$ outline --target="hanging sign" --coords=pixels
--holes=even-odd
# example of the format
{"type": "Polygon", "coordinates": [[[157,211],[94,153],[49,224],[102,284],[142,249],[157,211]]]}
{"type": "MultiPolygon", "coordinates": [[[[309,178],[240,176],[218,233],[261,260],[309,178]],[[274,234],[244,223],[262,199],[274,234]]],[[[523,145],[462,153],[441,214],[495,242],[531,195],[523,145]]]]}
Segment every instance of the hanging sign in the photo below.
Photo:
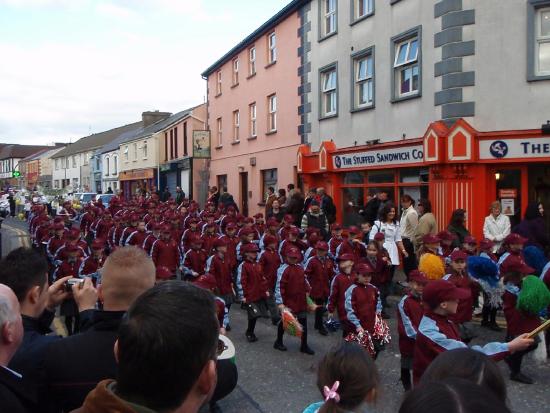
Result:
{"type": "Polygon", "coordinates": [[[333,160],[334,168],[341,169],[363,167],[371,167],[391,165],[413,164],[423,162],[423,145],[413,146],[362,152],[357,152],[349,154],[333,154],[333,160]]]}

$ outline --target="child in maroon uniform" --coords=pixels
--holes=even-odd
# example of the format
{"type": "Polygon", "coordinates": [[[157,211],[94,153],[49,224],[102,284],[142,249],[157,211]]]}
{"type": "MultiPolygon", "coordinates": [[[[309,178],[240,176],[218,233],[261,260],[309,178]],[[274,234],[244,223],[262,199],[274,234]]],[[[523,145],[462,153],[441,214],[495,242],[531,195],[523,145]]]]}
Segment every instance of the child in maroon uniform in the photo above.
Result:
{"type": "Polygon", "coordinates": [[[413,270],[409,275],[409,292],[400,301],[398,305],[397,314],[399,341],[399,348],[401,356],[401,380],[405,391],[410,390],[412,385],[411,374],[413,363],[414,349],[418,328],[424,312],[422,301],[422,294],[424,287],[428,281],[425,275],[417,270],[413,270]]]}
{"type": "Polygon", "coordinates": [[[152,245],[151,257],[157,269],[162,266],[166,268],[172,277],[175,276],[180,262],[180,255],[178,246],[176,241],[172,239],[172,229],[168,224],[162,226],[160,238],[152,245]]]}
{"type": "Polygon", "coordinates": [[[132,231],[126,239],[125,245],[132,245],[142,249],[144,242],[148,235],[146,231],[146,225],[144,219],[139,219],[136,227],[134,231],[132,231]]]}
{"type": "MultiPolygon", "coordinates": [[[[533,274],[535,270],[527,266],[518,256],[511,256],[501,267],[501,273],[505,286],[505,291],[503,295],[503,309],[507,324],[507,331],[506,340],[508,341],[536,329],[541,324],[540,317],[536,314],[532,314],[517,308],[518,297],[521,291],[523,278],[529,274],[533,274]]],[[[521,367],[523,356],[537,348],[536,342],[525,350],[516,352],[505,359],[510,369],[510,379],[525,384],[532,384],[535,382],[531,378],[521,372],[521,367]]]]}
{"type": "Polygon", "coordinates": [[[102,239],[95,239],[91,245],[92,254],[85,259],[82,263],[79,269],[78,276],[81,278],[87,277],[91,277],[93,282],[94,286],[101,282],[100,275],[99,271],[103,265],[105,257],[104,255],[105,245],[105,241],[102,239]]]}
{"type": "Polygon", "coordinates": [[[479,243],[479,256],[482,257],[488,258],[495,262],[495,263],[499,262],[497,257],[493,252],[494,242],[486,238],[483,238],[479,243]]]}
{"type": "Polygon", "coordinates": [[[271,235],[266,235],[263,239],[265,249],[259,254],[258,261],[262,268],[262,273],[266,280],[270,295],[267,300],[268,307],[271,317],[273,325],[277,325],[280,320],[279,312],[275,303],[274,293],[277,276],[277,271],[281,264],[280,257],[277,251],[277,244],[278,242],[276,237],[271,235]]]}
{"type": "Polygon", "coordinates": [[[161,224],[156,222],[151,222],[150,226],[152,230],[151,233],[148,233],[143,243],[142,247],[147,254],[151,256],[151,253],[152,247],[154,243],[160,236],[161,224]]]}
{"type": "Polygon", "coordinates": [[[216,232],[216,224],[213,222],[205,225],[204,232],[201,237],[203,240],[203,248],[208,256],[213,253],[213,245],[215,241],[220,236],[216,232]]]}
{"type": "MultiPolygon", "coordinates": [[[[54,273],[53,277],[54,281],[68,276],[75,278],[77,278],[82,259],[79,255],[79,250],[77,246],[73,244],[69,244],[65,249],[65,258],[57,268],[54,273]]],[[[65,323],[69,336],[79,331],[79,316],[78,309],[74,300],[75,299],[67,299],[61,304],[60,311],[60,315],[65,317],[65,323]]]]}
{"type": "Polygon", "coordinates": [[[215,240],[213,244],[214,254],[207,259],[206,266],[206,272],[214,276],[217,284],[218,294],[224,301],[229,310],[233,302],[234,290],[231,262],[227,258],[227,245],[225,240],[221,238],[215,240]]]}
{"type": "Polygon", "coordinates": [[[335,259],[337,249],[343,240],[342,233],[343,229],[341,225],[337,223],[331,225],[331,233],[332,237],[328,241],[329,250],[329,254],[332,259],[335,259]]]}
{"type": "Polygon", "coordinates": [[[436,235],[440,240],[440,255],[446,260],[450,255],[454,249],[452,245],[455,239],[456,239],[456,235],[446,230],[443,230],[436,235]]]}
{"type": "Polygon", "coordinates": [[[200,275],[205,274],[206,262],[208,257],[205,251],[202,247],[203,241],[200,237],[196,236],[190,239],[190,249],[185,254],[182,261],[182,271],[187,280],[193,281],[200,275]]]}
{"type": "Polygon", "coordinates": [[[519,235],[515,233],[510,233],[504,240],[502,246],[504,253],[500,257],[497,263],[499,268],[509,259],[513,257],[518,257],[524,264],[525,262],[523,252],[524,245],[528,240],[519,235]]]}
{"type": "Polygon", "coordinates": [[[345,292],[353,283],[353,278],[352,271],[354,263],[354,256],[351,254],[343,254],[337,259],[340,273],[332,279],[327,307],[328,314],[328,318],[332,319],[336,310],[342,327],[344,337],[348,335],[349,332],[353,332],[355,329],[347,323],[347,314],[345,310],[345,292]]]}
{"type": "Polygon", "coordinates": [[[318,306],[315,312],[315,323],[314,327],[322,335],[326,336],[328,332],[323,322],[323,315],[326,310],[326,305],[330,290],[330,282],[334,275],[334,262],[328,255],[328,245],[325,241],[320,241],[315,245],[316,255],[308,259],[305,266],[305,273],[311,288],[310,296],[318,306]]]}
{"type": "MultiPolygon", "coordinates": [[[[305,276],[303,267],[299,263],[301,257],[301,253],[298,249],[292,248],[286,254],[287,263],[281,266],[278,271],[276,289],[276,302],[281,312],[287,308],[294,314],[303,327],[300,352],[310,355],[314,355],[314,351],[308,346],[307,339],[307,298],[309,293],[310,287],[305,276]]],[[[282,320],[278,325],[277,338],[274,344],[274,348],[281,351],[287,350],[283,343],[283,339],[284,331],[282,320]]]]}
{"type": "Polygon", "coordinates": [[[237,281],[241,300],[248,308],[248,326],[245,334],[248,342],[255,342],[258,340],[254,332],[255,326],[258,318],[267,314],[267,300],[269,293],[267,283],[262,273],[262,266],[256,261],[257,257],[258,247],[253,243],[249,243],[241,249],[244,256],[244,261],[239,265],[237,281]]]}
{"type": "Polygon", "coordinates": [[[477,255],[477,241],[474,237],[470,236],[466,236],[462,245],[462,249],[468,256],[472,256],[477,255]]]}
{"type": "Polygon", "coordinates": [[[279,246],[279,252],[282,262],[286,262],[286,256],[288,251],[292,249],[297,249],[300,253],[300,264],[303,260],[303,253],[307,248],[307,244],[301,240],[299,238],[300,231],[297,227],[293,227],[288,230],[287,234],[287,238],[282,241],[279,246]]]}

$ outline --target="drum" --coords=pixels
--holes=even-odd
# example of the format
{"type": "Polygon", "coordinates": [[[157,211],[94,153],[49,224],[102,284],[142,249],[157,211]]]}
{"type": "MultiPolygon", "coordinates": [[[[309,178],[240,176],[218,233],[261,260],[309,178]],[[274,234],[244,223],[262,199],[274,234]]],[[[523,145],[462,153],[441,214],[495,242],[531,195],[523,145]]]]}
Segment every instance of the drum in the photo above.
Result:
{"type": "Polygon", "coordinates": [[[235,347],[231,340],[227,337],[223,335],[220,335],[218,341],[218,360],[229,360],[236,365],[235,347]]]}

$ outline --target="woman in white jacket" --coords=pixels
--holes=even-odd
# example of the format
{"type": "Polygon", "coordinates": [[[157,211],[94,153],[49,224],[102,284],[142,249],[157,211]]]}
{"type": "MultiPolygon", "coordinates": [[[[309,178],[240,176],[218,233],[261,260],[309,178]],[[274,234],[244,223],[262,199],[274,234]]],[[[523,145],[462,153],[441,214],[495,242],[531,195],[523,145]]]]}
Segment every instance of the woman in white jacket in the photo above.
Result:
{"type": "Polygon", "coordinates": [[[493,252],[496,252],[500,249],[502,242],[511,231],[511,224],[508,216],[502,214],[500,202],[496,201],[490,205],[490,215],[485,218],[483,230],[484,237],[494,242],[493,252]]]}

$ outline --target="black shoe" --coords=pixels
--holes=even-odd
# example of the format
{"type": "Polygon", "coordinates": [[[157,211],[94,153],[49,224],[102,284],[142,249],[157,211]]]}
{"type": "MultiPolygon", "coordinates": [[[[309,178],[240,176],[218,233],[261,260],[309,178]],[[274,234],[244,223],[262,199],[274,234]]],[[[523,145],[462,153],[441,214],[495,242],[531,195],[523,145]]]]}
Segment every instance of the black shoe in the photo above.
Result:
{"type": "Polygon", "coordinates": [[[480,327],[484,327],[489,328],[491,324],[491,323],[488,322],[490,321],[484,321],[486,320],[482,321],[480,325],[482,326],[480,327]]]}
{"type": "Polygon", "coordinates": [[[306,345],[307,346],[301,347],[300,352],[310,355],[314,355],[316,353],[310,347],[306,345]]]}
{"type": "Polygon", "coordinates": [[[323,336],[327,336],[328,335],[328,331],[323,325],[322,327],[318,329],[319,334],[323,336]]]}
{"type": "Polygon", "coordinates": [[[525,384],[533,384],[535,383],[534,380],[520,372],[519,373],[511,374],[510,379],[517,382],[525,384]]]}
{"type": "Polygon", "coordinates": [[[489,329],[493,331],[498,332],[502,331],[502,329],[495,321],[494,323],[490,323],[488,326],[489,329]]]}
{"type": "Polygon", "coordinates": [[[287,349],[286,346],[281,342],[276,341],[274,344],[273,348],[283,352],[288,350],[287,349]]]}
{"type": "Polygon", "coordinates": [[[247,339],[247,341],[251,343],[254,342],[258,341],[258,339],[254,333],[249,333],[248,331],[245,335],[247,339]]]}
{"type": "Polygon", "coordinates": [[[278,319],[272,319],[271,321],[273,326],[274,325],[278,325],[279,321],[280,323],[280,318],[276,318],[278,319]]]}

